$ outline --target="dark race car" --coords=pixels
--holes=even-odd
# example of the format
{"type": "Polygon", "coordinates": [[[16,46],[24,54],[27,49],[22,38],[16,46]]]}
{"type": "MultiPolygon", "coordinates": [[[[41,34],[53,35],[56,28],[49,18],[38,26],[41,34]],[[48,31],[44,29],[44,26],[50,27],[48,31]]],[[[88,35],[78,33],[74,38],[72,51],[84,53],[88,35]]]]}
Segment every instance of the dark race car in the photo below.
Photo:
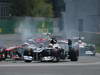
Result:
{"type": "Polygon", "coordinates": [[[29,60],[30,62],[35,61],[48,61],[57,62],[61,60],[66,60],[66,58],[70,59],[72,61],[78,61],[79,51],[80,50],[75,50],[77,49],[73,48],[70,50],[69,51],[68,40],[61,37],[55,37],[57,41],[55,42],[57,43],[52,43],[50,41],[50,39],[44,38],[37,38],[33,40],[32,38],[31,43],[26,42],[28,43],[27,46],[26,50],[31,49],[32,49],[33,53],[32,51],[33,54],[31,56],[27,55],[24,54],[23,57],[24,57],[24,61],[29,60]],[[51,45],[49,44],[53,44],[51,45]]]}
{"type": "Polygon", "coordinates": [[[44,46],[44,43],[43,45],[42,43],[43,46],[39,45],[39,42],[38,44],[35,48],[33,47],[32,49],[32,45],[30,48],[30,46],[26,48],[27,50],[31,48],[33,52],[31,53],[33,53],[29,58],[29,55],[24,55],[24,57],[26,57],[26,59],[25,58],[24,61],[27,61],[25,60],[27,59],[28,60],[32,60],[29,62],[34,61],[42,61],[40,62],[46,61],[57,62],[61,60],[66,60],[66,58],[70,59],[72,61],[77,61],[78,60],[79,52],[79,51],[74,49],[73,47],[72,50],[70,50],[68,49],[68,45],[66,41],[62,40],[64,41],[59,41],[58,44],[53,45],[53,46],[50,44],[44,46]]]}

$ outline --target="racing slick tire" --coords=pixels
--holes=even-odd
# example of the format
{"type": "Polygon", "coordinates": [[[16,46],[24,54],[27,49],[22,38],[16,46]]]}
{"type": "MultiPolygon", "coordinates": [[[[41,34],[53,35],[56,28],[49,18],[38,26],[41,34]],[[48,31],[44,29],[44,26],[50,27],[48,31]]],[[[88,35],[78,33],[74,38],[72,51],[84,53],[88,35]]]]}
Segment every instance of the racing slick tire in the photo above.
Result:
{"type": "Polygon", "coordinates": [[[77,51],[75,51],[74,49],[70,51],[70,55],[69,56],[71,61],[78,61],[78,55],[77,51]]]}
{"type": "Polygon", "coordinates": [[[24,62],[29,63],[33,62],[31,61],[33,60],[24,60],[24,62]]]}
{"type": "Polygon", "coordinates": [[[53,62],[59,62],[60,60],[60,58],[58,57],[54,57],[52,61],[53,62]]]}
{"type": "Polygon", "coordinates": [[[71,61],[78,61],[78,58],[71,58],[71,61]]]}

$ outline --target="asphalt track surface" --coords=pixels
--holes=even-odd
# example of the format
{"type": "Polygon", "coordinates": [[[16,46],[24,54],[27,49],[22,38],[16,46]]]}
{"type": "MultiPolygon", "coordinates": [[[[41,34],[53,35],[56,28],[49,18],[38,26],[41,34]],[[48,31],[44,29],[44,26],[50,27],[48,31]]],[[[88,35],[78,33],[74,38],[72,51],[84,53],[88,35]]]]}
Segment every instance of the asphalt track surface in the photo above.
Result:
{"type": "Polygon", "coordinates": [[[96,57],[92,56],[83,56],[78,59],[80,60],[76,62],[72,62],[69,60],[62,61],[58,63],[44,62],[42,63],[38,62],[34,62],[34,61],[31,63],[26,63],[22,61],[6,61],[6,62],[4,61],[0,62],[0,75],[100,75],[100,56],[98,55],[94,56],[96,57]]]}

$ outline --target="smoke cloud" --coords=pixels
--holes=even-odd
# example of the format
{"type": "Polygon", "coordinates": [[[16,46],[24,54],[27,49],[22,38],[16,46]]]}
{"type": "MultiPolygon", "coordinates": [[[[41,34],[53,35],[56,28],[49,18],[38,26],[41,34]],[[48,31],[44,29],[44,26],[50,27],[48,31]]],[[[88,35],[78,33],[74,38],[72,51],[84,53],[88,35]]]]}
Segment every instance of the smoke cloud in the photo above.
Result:
{"type": "Polygon", "coordinates": [[[34,20],[32,18],[27,17],[23,18],[17,20],[21,20],[19,21],[18,22],[16,26],[17,31],[15,31],[21,35],[22,42],[23,41],[25,41],[30,38],[34,38],[36,30],[35,23],[34,25],[34,20]]]}

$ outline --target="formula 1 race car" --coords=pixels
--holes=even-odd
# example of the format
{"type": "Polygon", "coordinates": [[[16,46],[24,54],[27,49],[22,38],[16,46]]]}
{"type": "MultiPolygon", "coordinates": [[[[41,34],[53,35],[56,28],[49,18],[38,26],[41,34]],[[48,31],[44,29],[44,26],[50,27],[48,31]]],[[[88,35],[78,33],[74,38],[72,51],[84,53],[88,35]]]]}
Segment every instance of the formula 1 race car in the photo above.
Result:
{"type": "MultiPolygon", "coordinates": [[[[27,47],[26,50],[29,51],[30,55],[28,54],[24,54],[24,61],[26,62],[30,61],[28,62],[32,62],[32,60],[35,61],[39,61],[43,62],[44,61],[59,62],[61,60],[66,60],[66,58],[70,59],[72,61],[78,61],[79,52],[78,54],[79,51],[74,49],[73,47],[71,51],[70,49],[69,51],[67,43],[63,41],[61,41],[59,42],[58,43],[60,47],[57,47],[55,46],[55,48],[48,44],[48,45],[38,47],[40,46],[37,46],[36,46],[32,48],[33,47],[31,46],[27,47]],[[34,52],[31,51],[31,54],[29,50],[30,49],[34,50],[32,51],[34,52]]],[[[57,45],[58,44],[54,44],[56,45],[57,45]]],[[[37,44],[39,45],[39,43],[37,44]]]]}
{"type": "Polygon", "coordinates": [[[13,47],[9,47],[5,49],[5,59],[10,59],[17,60],[21,60],[23,55],[23,46],[11,46],[13,47]]]}
{"type": "Polygon", "coordinates": [[[85,54],[89,56],[95,56],[96,54],[96,48],[94,44],[87,44],[85,48],[85,54]]]}

